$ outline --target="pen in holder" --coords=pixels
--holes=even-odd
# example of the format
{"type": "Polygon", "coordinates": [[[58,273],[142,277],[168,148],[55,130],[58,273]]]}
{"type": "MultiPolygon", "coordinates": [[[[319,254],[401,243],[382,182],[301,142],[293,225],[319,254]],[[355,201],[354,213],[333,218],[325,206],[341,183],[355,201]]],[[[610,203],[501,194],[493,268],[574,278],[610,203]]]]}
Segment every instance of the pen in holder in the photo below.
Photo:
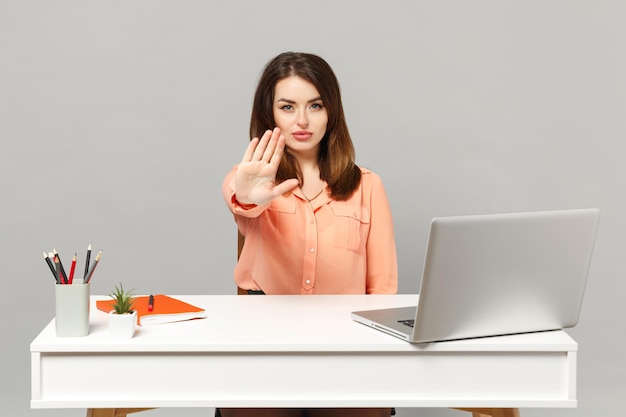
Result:
{"type": "Polygon", "coordinates": [[[56,333],[57,337],[87,336],[89,332],[89,315],[90,293],[90,283],[76,283],[72,284],[55,284],[55,319],[56,333]]]}

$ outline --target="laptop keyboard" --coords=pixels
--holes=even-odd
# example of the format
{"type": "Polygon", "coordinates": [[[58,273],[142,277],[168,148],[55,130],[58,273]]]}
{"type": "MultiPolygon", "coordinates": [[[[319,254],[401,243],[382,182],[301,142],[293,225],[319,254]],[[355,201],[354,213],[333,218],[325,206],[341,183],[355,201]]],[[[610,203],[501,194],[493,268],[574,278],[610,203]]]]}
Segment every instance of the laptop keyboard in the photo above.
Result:
{"type": "Polygon", "coordinates": [[[413,319],[407,319],[403,320],[398,320],[398,324],[399,323],[403,324],[412,328],[414,327],[414,324],[415,320],[413,319]]]}

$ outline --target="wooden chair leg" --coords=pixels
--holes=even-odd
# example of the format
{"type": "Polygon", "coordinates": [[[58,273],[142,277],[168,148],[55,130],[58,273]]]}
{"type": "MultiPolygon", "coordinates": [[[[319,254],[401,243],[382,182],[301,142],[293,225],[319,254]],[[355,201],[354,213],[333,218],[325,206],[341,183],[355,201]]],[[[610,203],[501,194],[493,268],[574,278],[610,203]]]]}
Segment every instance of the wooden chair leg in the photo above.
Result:
{"type": "Polygon", "coordinates": [[[114,417],[115,415],[115,411],[116,409],[109,408],[107,409],[88,409],[86,415],[86,417],[114,417]]]}
{"type": "Polygon", "coordinates": [[[106,408],[102,409],[88,409],[85,417],[125,417],[129,414],[144,411],[151,410],[154,408],[106,408]]]}
{"type": "Polygon", "coordinates": [[[492,417],[491,414],[488,414],[489,410],[487,409],[458,409],[462,411],[467,411],[472,413],[472,417],[492,417]]]}
{"type": "Polygon", "coordinates": [[[456,410],[463,411],[471,412],[473,417],[520,417],[520,413],[518,408],[455,408],[456,410]]]}

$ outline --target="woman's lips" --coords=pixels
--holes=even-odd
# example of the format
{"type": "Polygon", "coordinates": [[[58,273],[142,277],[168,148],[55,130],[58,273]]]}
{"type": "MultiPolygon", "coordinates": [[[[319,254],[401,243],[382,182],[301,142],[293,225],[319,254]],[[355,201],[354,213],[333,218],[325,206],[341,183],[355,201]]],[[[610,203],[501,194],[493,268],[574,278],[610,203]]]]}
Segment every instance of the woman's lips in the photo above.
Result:
{"type": "Polygon", "coordinates": [[[298,132],[293,132],[292,135],[296,140],[300,141],[304,141],[309,139],[313,135],[311,132],[305,131],[296,131],[298,132]]]}

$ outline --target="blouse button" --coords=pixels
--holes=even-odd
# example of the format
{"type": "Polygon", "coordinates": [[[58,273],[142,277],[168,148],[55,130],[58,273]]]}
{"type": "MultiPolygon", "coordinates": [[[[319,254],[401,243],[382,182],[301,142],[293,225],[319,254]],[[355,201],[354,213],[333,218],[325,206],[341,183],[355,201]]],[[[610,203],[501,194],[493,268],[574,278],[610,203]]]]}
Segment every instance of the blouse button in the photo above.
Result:
{"type": "Polygon", "coordinates": [[[314,253],[315,251],[315,247],[314,249],[313,247],[309,249],[310,253],[314,253]]]}
{"type": "Polygon", "coordinates": [[[308,286],[311,282],[308,278],[305,282],[308,286]]]}

